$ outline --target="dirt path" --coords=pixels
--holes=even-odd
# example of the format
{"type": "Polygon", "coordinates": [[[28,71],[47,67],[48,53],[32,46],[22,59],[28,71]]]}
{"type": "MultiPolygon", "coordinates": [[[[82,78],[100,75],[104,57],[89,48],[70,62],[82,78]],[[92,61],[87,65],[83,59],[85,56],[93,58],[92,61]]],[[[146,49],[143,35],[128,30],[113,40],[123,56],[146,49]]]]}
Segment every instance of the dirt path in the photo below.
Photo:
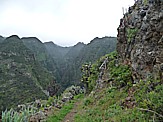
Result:
{"type": "Polygon", "coordinates": [[[74,106],[72,110],[67,114],[62,122],[74,122],[74,118],[77,112],[77,107],[79,106],[80,102],[81,101],[77,101],[74,106]]]}

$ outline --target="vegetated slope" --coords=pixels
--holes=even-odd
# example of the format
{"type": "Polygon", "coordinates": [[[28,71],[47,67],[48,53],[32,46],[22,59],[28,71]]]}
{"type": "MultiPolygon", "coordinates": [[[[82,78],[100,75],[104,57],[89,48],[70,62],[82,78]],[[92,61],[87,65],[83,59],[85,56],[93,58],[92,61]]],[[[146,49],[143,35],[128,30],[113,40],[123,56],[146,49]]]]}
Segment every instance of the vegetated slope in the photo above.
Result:
{"type": "Polygon", "coordinates": [[[162,112],[163,98],[162,100],[163,90],[163,84],[159,81],[155,81],[156,85],[151,89],[149,85],[151,85],[152,79],[148,79],[148,81],[140,81],[133,85],[133,81],[131,67],[127,65],[118,62],[118,56],[116,52],[113,52],[102,57],[91,65],[83,65],[82,72],[83,73],[82,78],[83,83],[88,86],[86,90],[88,91],[84,98],[81,98],[75,103],[74,108],[72,105],[74,101],[67,102],[64,106],[63,104],[62,109],[58,109],[54,111],[54,115],[50,116],[47,120],[50,122],[54,121],[61,122],[59,121],[86,122],[108,122],[112,121],[119,122],[133,122],[152,121],[161,122],[163,118],[162,112]]]}
{"type": "Polygon", "coordinates": [[[44,45],[40,40],[35,37],[24,37],[20,40],[22,40],[26,47],[30,49],[35,55],[35,58],[39,61],[41,65],[47,68],[50,72],[54,73],[55,71],[56,66],[53,65],[55,64],[53,59],[49,56],[48,51],[47,51],[45,46],[44,45]]]}
{"type": "MultiPolygon", "coordinates": [[[[43,44],[40,40],[34,37],[27,37],[19,39],[17,36],[12,36],[7,38],[1,38],[1,50],[0,48],[1,54],[1,82],[5,83],[9,86],[2,85],[1,87],[3,88],[1,92],[2,100],[1,98],[1,103],[3,103],[4,109],[8,105],[8,107],[25,102],[31,101],[35,98],[39,98],[43,96],[46,97],[44,93],[38,90],[47,90],[51,96],[61,93],[64,89],[71,85],[75,84],[79,84],[81,74],[80,70],[82,62],[89,60],[89,62],[93,61],[97,58],[115,49],[116,39],[115,37],[113,47],[109,46],[112,41],[108,41],[113,37],[105,37],[106,39],[104,42],[103,39],[96,40],[87,45],[83,44],[84,43],[79,43],[74,46],[70,47],[62,47],[58,46],[51,42],[43,44]],[[3,102],[5,101],[11,101],[8,97],[9,93],[3,95],[4,89],[12,87],[7,81],[12,80],[16,81],[15,87],[12,97],[16,97],[13,101],[14,104],[10,104],[3,102]],[[28,92],[34,95],[29,95],[28,101],[24,95],[20,102],[19,96],[25,92],[27,88],[28,92]],[[89,59],[89,54],[93,54],[97,48],[99,49],[97,54],[92,58],[89,59]],[[19,82],[25,81],[21,83],[29,83],[26,87],[24,91],[23,90],[24,85],[19,82]],[[107,45],[107,51],[102,50],[104,45],[107,45]],[[17,85],[21,84],[19,89],[20,95],[18,94],[17,85]],[[85,54],[86,58],[87,56],[87,60],[83,60],[85,54]],[[30,92],[33,88],[37,91],[30,92]],[[80,54],[83,58],[78,58],[80,54]],[[93,50],[89,50],[90,47],[93,50]],[[84,51],[86,53],[80,53],[84,51]],[[101,51],[103,53],[100,53],[100,49],[101,51]],[[56,79],[52,78],[52,74],[54,78],[56,79]]],[[[13,89],[8,89],[9,91],[13,89]]]]}
{"type": "Polygon", "coordinates": [[[75,59],[75,58],[79,56],[79,54],[81,51],[86,45],[84,43],[78,42],[77,44],[72,47],[71,48],[66,54],[65,57],[66,60],[71,61],[75,59]]]}
{"type": "Polygon", "coordinates": [[[81,50],[77,58],[76,59],[80,65],[84,63],[93,62],[94,62],[102,56],[111,52],[115,51],[116,48],[117,38],[113,37],[105,37],[99,38],[97,37],[95,38],[81,50]]]}
{"type": "Polygon", "coordinates": [[[66,66],[65,57],[68,52],[71,48],[72,47],[62,47],[57,45],[52,42],[48,42],[44,43],[44,44],[49,55],[53,60],[54,61],[53,65],[57,68],[56,69],[52,68],[50,69],[55,73],[52,73],[56,76],[57,82],[61,84],[61,80],[62,76],[66,69],[65,70],[66,66]]]}
{"type": "Polygon", "coordinates": [[[77,71],[78,69],[81,70],[75,66],[77,65],[76,64],[75,59],[77,58],[81,51],[86,45],[80,42],[78,43],[72,47],[71,48],[67,53],[64,58],[65,62],[65,65],[63,65],[64,69],[63,68],[62,76],[61,80],[62,84],[64,87],[65,88],[74,84],[77,84],[78,82],[78,80],[75,80],[74,82],[74,77],[76,77],[77,71]]]}
{"type": "MultiPolygon", "coordinates": [[[[96,38],[91,41],[88,45],[82,44],[84,43],[79,43],[74,46],[70,47],[61,47],[51,42],[44,43],[47,50],[50,56],[52,57],[56,64],[55,64],[57,68],[56,67],[56,71],[59,73],[59,77],[56,77],[56,79],[58,83],[60,83],[63,89],[63,90],[69,86],[73,85],[74,84],[78,84],[80,83],[81,73],[80,69],[82,64],[88,62],[93,62],[103,55],[104,55],[111,52],[115,50],[116,46],[116,38],[114,37],[104,37],[102,38],[96,38]]],[[[56,76],[56,74],[54,75],[56,76]]]]}
{"type": "Polygon", "coordinates": [[[55,59],[62,57],[64,57],[72,47],[62,47],[53,43],[54,42],[45,42],[44,44],[50,55],[54,57],[52,58],[57,58],[55,59]]]}
{"type": "Polygon", "coordinates": [[[20,104],[27,102],[33,101],[36,99],[42,98],[43,99],[47,98],[46,91],[47,90],[49,85],[54,85],[53,82],[54,79],[50,73],[42,67],[36,59],[32,51],[29,50],[23,43],[21,39],[17,36],[13,36],[6,38],[0,45],[0,103],[1,107],[0,110],[4,110],[7,108],[14,107],[20,104]]]}
{"type": "Polygon", "coordinates": [[[120,21],[120,25],[118,28],[118,35],[117,54],[115,53],[110,54],[103,57],[94,64],[90,65],[83,65],[82,71],[83,71],[82,81],[85,85],[89,94],[89,96],[84,99],[81,104],[77,109],[77,114],[75,118],[75,122],[85,122],[90,121],[95,122],[106,121],[111,122],[109,121],[122,122],[120,121],[129,122],[127,121],[133,122],[152,121],[161,122],[163,119],[163,77],[163,72],[162,68],[163,62],[162,57],[163,59],[163,45],[162,41],[163,37],[163,24],[162,26],[163,18],[162,10],[163,8],[163,0],[152,1],[142,0],[137,0],[134,5],[129,8],[129,10],[120,21]]]}
{"type": "Polygon", "coordinates": [[[1,36],[0,37],[0,43],[2,43],[3,42],[5,38],[1,36]]]}
{"type": "Polygon", "coordinates": [[[76,58],[73,61],[72,67],[74,64],[74,70],[72,70],[73,72],[70,81],[71,81],[78,84],[80,82],[81,76],[81,70],[82,64],[87,63],[93,63],[102,56],[111,52],[115,51],[116,47],[116,45],[117,41],[115,37],[107,37],[99,38],[97,37],[94,39],[88,44],[83,47],[76,58]]]}
{"type": "Polygon", "coordinates": [[[152,78],[145,81],[141,80],[135,84],[133,84],[133,80],[132,76],[131,67],[127,65],[118,63],[118,57],[117,53],[112,53],[103,57],[95,63],[89,66],[87,65],[83,65],[83,72],[82,81],[86,86],[88,92],[87,96],[83,99],[75,110],[76,110],[76,114],[74,118],[74,122],[101,122],[105,121],[108,122],[112,121],[119,122],[123,121],[126,122],[132,122],[139,121],[137,122],[148,121],[158,121],[158,122],[163,120],[163,113],[162,109],[163,105],[163,101],[162,97],[163,93],[163,85],[160,80],[154,82],[152,78]],[[151,87],[152,84],[156,84],[151,87]]]}
{"type": "MultiPolygon", "coordinates": [[[[24,45],[28,48],[34,53],[35,57],[44,68],[45,68],[50,72],[58,79],[59,77],[59,73],[57,71],[57,67],[56,60],[52,58],[45,46],[40,40],[35,37],[23,37],[21,40],[23,41],[24,45]]],[[[55,53],[57,53],[56,51],[55,53]]]]}
{"type": "Polygon", "coordinates": [[[35,37],[24,37],[20,39],[23,41],[23,42],[25,46],[26,46],[35,53],[35,58],[38,59],[39,62],[42,62],[42,65],[44,63],[48,56],[47,55],[47,54],[46,50],[43,44],[40,40],[35,37]]]}
{"type": "MultiPolygon", "coordinates": [[[[57,82],[61,85],[61,89],[59,90],[63,91],[66,87],[67,89],[67,86],[71,86],[72,85],[71,78],[73,74],[72,72],[74,71],[74,60],[78,55],[79,54],[81,49],[85,46],[83,43],[79,43],[74,46],[70,47],[62,47],[57,45],[52,42],[48,42],[44,43],[44,44],[49,54],[55,62],[56,68],[56,72],[57,72],[59,77],[56,77],[57,82]]],[[[55,73],[54,75],[56,75],[55,73]]]]}

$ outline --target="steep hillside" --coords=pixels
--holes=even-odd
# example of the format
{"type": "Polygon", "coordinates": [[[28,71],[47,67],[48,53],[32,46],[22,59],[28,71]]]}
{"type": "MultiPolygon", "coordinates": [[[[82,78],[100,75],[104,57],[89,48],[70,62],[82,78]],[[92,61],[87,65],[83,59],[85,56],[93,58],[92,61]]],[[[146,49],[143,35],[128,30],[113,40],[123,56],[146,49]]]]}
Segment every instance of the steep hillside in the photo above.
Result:
{"type": "Polygon", "coordinates": [[[46,48],[50,54],[52,56],[57,59],[57,58],[62,57],[64,57],[68,52],[71,48],[72,47],[62,47],[57,45],[52,42],[45,42],[44,44],[46,48]]]}
{"type": "Polygon", "coordinates": [[[47,98],[46,91],[47,90],[49,85],[54,85],[53,82],[53,78],[45,69],[41,67],[39,63],[36,59],[34,55],[23,43],[21,39],[17,36],[13,36],[6,38],[0,45],[0,103],[1,107],[0,110],[4,110],[7,108],[14,107],[19,104],[32,101],[36,99],[42,98],[43,99],[47,98]]]}
{"type": "MultiPolygon", "coordinates": [[[[83,122],[148,122],[152,121],[157,122],[162,122],[163,120],[163,63],[163,11],[163,0],[137,0],[134,5],[130,7],[128,11],[120,21],[120,26],[118,27],[117,48],[117,52],[105,55],[106,56],[102,57],[93,64],[89,63],[82,66],[82,78],[81,80],[85,85],[87,96],[75,104],[73,109],[68,113],[62,121],[83,122]]],[[[57,120],[57,117],[53,116],[53,120],[57,120]]],[[[61,116],[63,111],[60,111],[61,116]]]]}
{"type": "Polygon", "coordinates": [[[74,61],[75,59],[79,54],[81,50],[85,45],[83,43],[79,43],[71,47],[62,47],[57,45],[52,42],[48,42],[44,43],[44,44],[48,52],[51,57],[55,62],[56,69],[55,71],[59,74],[54,73],[54,74],[56,77],[58,83],[61,84],[61,89],[59,90],[63,91],[67,86],[71,86],[72,85],[72,81],[71,79],[73,75],[74,69],[75,71],[74,66],[74,61]]]}
{"type": "Polygon", "coordinates": [[[35,57],[39,60],[37,61],[43,62],[47,59],[47,55],[46,50],[43,44],[40,40],[35,37],[23,37],[25,38],[21,38],[21,39],[25,45],[26,46],[35,53],[35,57]]]}
{"type": "Polygon", "coordinates": [[[63,90],[67,87],[72,85],[74,84],[78,84],[80,83],[81,73],[80,69],[82,64],[84,63],[93,62],[95,61],[102,56],[115,50],[116,46],[116,38],[114,37],[104,37],[102,38],[96,38],[91,41],[88,45],[82,44],[84,43],[79,43],[71,47],[61,47],[57,45],[56,45],[52,42],[48,42],[44,43],[45,46],[49,54],[54,61],[56,68],[57,69],[53,69],[59,74],[54,73],[54,74],[56,77],[57,82],[62,85],[63,90]]]}
{"type": "Polygon", "coordinates": [[[4,40],[4,37],[0,36],[0,42],[1,44],[4,40]]]}
{"type": "Polygon", "coordinates": [[[66,87],[73,84],[78,84],[80,83],[81,75],[81,67],[83,63],[92,63],[96,61],[96,60],[102,56],[115,50],[116,46],[116,38],[114,37],[105,37],[101,38],[96,38],[92,40],[89,44],[85,45],[84,45],[80,43],[79,44],[73,47],[72,48],[67,54],[68,56],[73,55],[75,56],[71,58],[69,56],[69,60],[66,60],[67,64],[68,64],[66,69],[67,69],[63,75],[61,82],[62,80],[62,82],[65,86],[66,87]],[[78,51],[76,51],[77,46],[78,46],[78,51]],[[80,44],[80,51],[79,49],[79,45],[80,44]]]}
{"type": "Polygon", "coordinates": [[[81,51],[86,45],[83,43],[80,42],[78,43],[72,47],[71,48],[66,54],[65,56],[65,60],[71,61],[78,57],[80,52],[81,52],[81,51]]]}
{"type": "Polygon", "coordinates": [[[80,51],[80,53],[76,59],[76,60],[80,65],[84,63],[93,62],[100,58],[102,56],[111,52],[115,50],[116,48],[117,39],[114,37],[107,37],[99,38],[97,37],[95,38],[80,51]]]}
{"type": "Polygon", "coordinates": [[[79,80],[75,80],[74,82],[74,77],[76,77],[76,74],[78,69],[80,70],[78,67],[77,69],[75,62],[76,64],[75,59],[77,58],[81,51],[86,45],[82,43],[78,42],[80,43],[78,43],[72,47],[71,48],[67,53],[64,58],[65,62],[64,66],[63,64],[63,69],[61,81],[63,85],[65,88],[74,84],[77,84],[79,80]]]}
{"type": "MultiPolygon", "coordinates": [[[[63,74],[60,83],[65,87],[71,84],[79,83],[80,75],[80,68],[82,71],[81,81],[84,86],[85,96],[80,95],[76,96],[80,91],[78,86],[75,91],[75,87],[68,88],[60,97],[50,97],[47,103],[51,103],[42,106],[46,108],[41,107],[43,103],[37,108],[40,109],[40,113],[36,113],[33,117],[34,118],[31,122],[46,120],[49,122],[112,122],[163,122],[163,53],[163,0],[135,0],[135,4],[129,8],[128,12],[124,14],[124,17],[120,20],[120,24],[118,28],[117,45],[117,51],[109,53],[115,49],[116,42],[116,38],[111,37],[97,38],[91,41],[89,45],[78,44],[75,46],[70,48],[62,53],[56,50],[57,45],[51,44],[53,45],[49,52],[51,56],[55,55],[54,47],[59,56],[65,58],[64,60],[58,57],[62,65],[60,70],[63,74]],[[44,117],[49,113],[51,113],[50,117],[44,117]]],[[[11,52],[5,52],[8,48],[4,47],[5,40],[0,47],[0,50],[5,50],[0,52],[1,55],[0,60],[3,58],[6,62],[0,61],[1,67],[0,73],[3,73],[4,77],[8,73],[10,65],[6,64],[12,57],[19,56],[17,53],[11,53],[18,50],[14,45],[11,52]]],[[[1,89],[4,88],[0,94],[3,95],[6,86],[5,81],[1,80],[1,89]]],[[[16,62],[23,60],[24,64],[26,60],[22,57],[16,62]]],[[[11,80],[6,80],[10,84],[14,82],[11,80]]],[[[18,53],[23,53],[26,48],[22,46],[24,50],[18,53]]],[[[10,74],[9,77],[14,77],[14,74],[10,74]]],[[[21,40],[15,37],[19,43],[21,40]]],[[[13,114],[9,112],[6,116],[13,114]]],[[[31,58],[31,62],[36,58],[31,58]]],[[[10,91],[16,87],[11,87],[10,91]]]]}
{"type": "MultiPolygon", "coordinates": [[[[34,54],[37,61],[39,61],[40,64],[50,72],[52,73],[55,78],[56,76],[56,79],[60,79],[60,75],[58,71],[58,69],[57,60],[56,60],[59,56],[58,57],[56,56],[56,59],[52,57],[50,51],[49,52],[50,48],[51,47],[47,48],[46,47],[40,40],[35,37],[24,37],[20,40],[22,40],[25,46],[31,50],[34,54]]],[[[56,55],[60,55],[59,54],[59,53],[54,51],[56,55]]]]}
{"type": "Polygon", "coordinates": [[[117,39],[116,37],[107,37],[99,38],[97,37],[94,39],[81,50],[79,54],[76,58],[75,60],[76,68],[80,70],[76,71],[80,74],[77,74],[76,79],[77,81],[77,78],[80,79],[82,78],[80,77],[82,64],[89,63],[93,63],[97,60],[102,56],[111,52],[115,51],[116,47],[117,39]]]}
{"type": "Polygon", "coordinates": [[[52,72],[53,70],[53,74],[54,74],[56,78],[58,83],[61,83],[61,79],[66,67],[65,57],[68,52],[71,48],[72,47],[62,47],[57,45],[52,42],[48,42],[44,43],[44,44],[48,53],[50,57],[51,58],[53,59],[53,63],[54,64],[49,65],[49,69],[50,67],[52,72]],[[55,66],[53,67],[51,67],[51,65],[55,66]]]}
{"type": "Polygon", "coordinates": [[[163,45],[162,41],[163,35],[163,16],[162,12],[163,8],[163,1],[161,0],[154,1],[150,0],[139,0],[135,2],[135,3],[124,16],[121,20],[118,29],[118,35],[117,54],[115,53],[110,54],[103,57],[94,64],[90,65],[83,65],[82,70],[83,72],[82,81],[87,89],[87,93],[90,95],[86,97],[80,103],[76,109],[77,113],[73,119],[73,121],[78,122],[85,122],[89,121],[96,122],[106,121],[125,122],[140,122],[144,121],[147,122],[151,121],[162,122],[163,118],[163,97],[163,72],[162,68],[163,60],[163,45]]]}
{"type": "MultiPolygon", "coordinates": [[[[162,122],[163,118],[163,110],[162,112],[163,100],[162,98],[163,94],[163,84],[160,83],[160,81],[157,81],[157,85],[151,88],[151,83],[154,82],[152,79],[148,79],[148,81],[141,80],[135,84],[133,84],[132,72],[130,66],[118,63],[118,55],[115,51],[102,57],[94,63],[87,65],[83,65],[82,70],[82,81],[85,85],[86,91],[87,91],[84,97],[79,96],[75,96],[73,100],[64,104],[61,109],[54,110],[52,115],[46,120],[49,122],[65,122],[69,121],[74,122],[111,122],[109,121],[118,122],[147,122],[151,121],[162,122]],[[78,100],[75,99],[78,98],[78,100]]],[[[71,94],[67,95],[66,99],[71,98],[71,94]]]]}
{"type": "Polygon", "coordinates": [[[92,62],[96,60],[100,56],[115,50],[116,41],[115,37],[112,41],[112,37],[101,39],[94,39],[90,44],[86,45],[82,43],[79,43],[74,46],[70,47],[62,47],[58,46],[51,42],[43,44],[41,41],[34,37],[20,39],[18,36],[11,36],[2,41],[0,47],[0,76],[1,74],[0,81],[0,104],[2,105],[1,110],[8,108],[14,107],[20,104],[36,100],[37,99],[45,99],[48,95],[52,96],[63,91],[67,87],[74,84],[78,84],[80,81],[80,69],[83,62],[79,62],[79,55],[82,55],[82,61],[88,62],[86,61],[92,62]],[[98,53],[94,55],[94,59],[92,58],[89,59],[89,54],[95,54],[92,52],[96,52],[98,48],[98,53]],[[60,89],[55,80],[52,76],[57,76],[57,72],[60,77],[56,77],[57,82],[60,84],[60,89]],[[85,54],[88,59],[83,60],[85,54]],[[107,49],[101,47],[105,45],[107,49]],[[86,53],[82,53],[83,50],[86,53]],[[48,72],[50,70],[51,74],[48,72]],[[100,54],[100,50],[102,51],[100,54]]]}

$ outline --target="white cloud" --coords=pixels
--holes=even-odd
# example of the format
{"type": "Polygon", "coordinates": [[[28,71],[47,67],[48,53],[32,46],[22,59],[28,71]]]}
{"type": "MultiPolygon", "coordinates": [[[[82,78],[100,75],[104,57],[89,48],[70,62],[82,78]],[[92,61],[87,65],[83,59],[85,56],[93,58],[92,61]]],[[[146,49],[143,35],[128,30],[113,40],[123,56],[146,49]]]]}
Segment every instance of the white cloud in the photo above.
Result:
{"type": "Polygon", "coordinates": [[[95,37],[100,36],[98,37],[107,36],[116,36],[117,32],[117,28],[119,24],[119,20],[122,16],[122,7],[126,7],[126,8],[134,3],[134,0],[116,0],[112,1],[108,0],[45,0],[7,0],[0,5],[1,14],[0,12],[0,33],[3,36],[8,36],[14,34],[21,36],[19,37],[26,36],[36,36],[42,40],[40,41],[54,41],[54,43],[61,45],[73,45],[79,41],[83,41],[87,43],[95,37]]]}

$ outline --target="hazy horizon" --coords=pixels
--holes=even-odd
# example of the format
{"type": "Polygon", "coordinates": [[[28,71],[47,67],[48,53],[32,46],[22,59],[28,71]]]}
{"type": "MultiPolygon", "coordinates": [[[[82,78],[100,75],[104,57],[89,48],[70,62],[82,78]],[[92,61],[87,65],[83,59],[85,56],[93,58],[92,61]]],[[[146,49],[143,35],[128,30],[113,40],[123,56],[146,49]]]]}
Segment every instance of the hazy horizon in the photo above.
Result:
{"type": "Polygon", "coordinates": [[[134,4],[134,0],[123,0],[119,1],[117,0],[113,1],[103,0],[45,0],[47,1],[41,0],[27,0],[29,1],[21,0],[2,0],[0,3],[0,11],[1,9],[0,18],[0,35],[7,37],[13,35],[17,35],[21,38],[22,37],[36,37],[43,42],[52,41],[56,44],[60,46],[70,46],[74,45],[78,42],[82,42],[86,44],[96,37],[102,37],[109,36],[116,37],[117,33],[117,28],[120,20],[123,16],[122,7],[127,8],[134,4]]]}

